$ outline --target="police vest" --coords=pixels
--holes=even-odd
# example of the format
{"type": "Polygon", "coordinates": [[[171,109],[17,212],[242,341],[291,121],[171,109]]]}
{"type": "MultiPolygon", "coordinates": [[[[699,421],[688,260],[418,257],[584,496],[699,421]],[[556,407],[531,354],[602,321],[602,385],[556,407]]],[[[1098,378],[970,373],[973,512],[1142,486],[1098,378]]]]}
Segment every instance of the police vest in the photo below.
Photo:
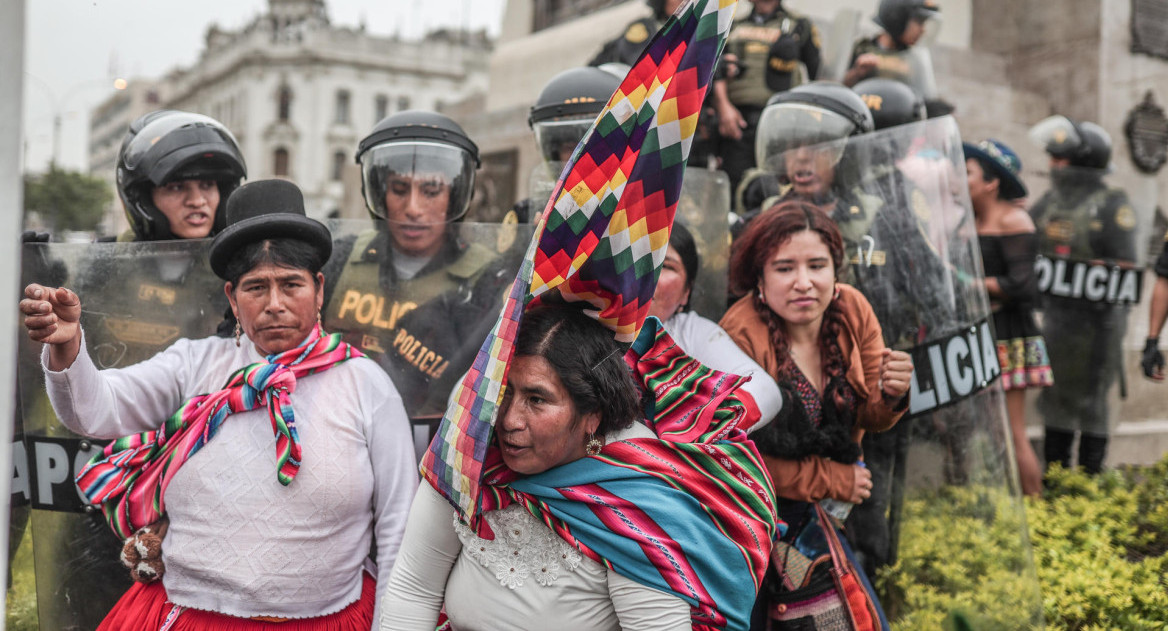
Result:
{"type": "MultiPolygon", "coordinates": [[[[766,85],[766,71],[772,46],[785,32],[792,32],[797,22],[802,19],[783,11],[778,11],[761,25],[748,18],[735,22],[728,36],[725,52],[736,55],[745,71],[737,77],[727,79],[727,95],[731,103],[740,108],[744,106],[762,108],[775,92],[766,85]]],[[[791,67],[783,70],[794,72],[798,76],[798,62],[793,62],[791,67]]],[[[801,81],[793,80],[791,88],[801,81]]]]}
{"type": "Polygon", "coordinates": [[[346,339],[384,366],[390,365],[432,379],[441,378],[450,366],[450,349],[463,342],[454,338],[453,323],[442,322],[442,300],[457,301],[459,292],[469,292],[473,283],[495,257],[489,249],[477,243],[466,247],[445,265],[436,265],[433,260],[419,276],[385,285],[381,281],[381,267],[393,253],[376,251],[373,242],[379,231],[371,231],[359,235],[335,285],[330,302],[325,309],[324,321],[326,329],[346,333],[346,339]],[[405,323],[419,321],[419,313],[426,314],[427,326],[422,329],[405,323]]]}
{"type": "Polygon", "coordinates": [[[79,290],[88,305],[83,319],[90,353],[99,368],[127,366],[148,359],[180,338],[201,338],[215,333],[216,324],[222,320],[228,305],[223,289],[223,281],[214,275],[204,260],[172,261],[155,260],[151,258],[136,262],[132,266],[115,263],[116,267],[107,269],[99,262],[89,269],[89,278],[79,290]],[[162,265],[174,265],[173,269],[162,272],[162,265]]]}
{"type": "Polygon", "coordinates": [[[1095,187],[1064,190],[1052,188],[1035,204],[1032,213],[1039,236],[1040,253],[1047,257],[1084,260],[1103,258],[1133,259],[1132,240],[1137,221],[1135,214],[1122,191],[1100,185],[1095,187]]]}
{"type": "Polygon", "coordinates": [[[870,53],[878,57],[876,68],[864,78],[883,78],[890,79],[913,86],[913,68],[902,51],[884,49],[873,39],[858,40],[853,50],[852,62],[861,55],[870,53]]]}

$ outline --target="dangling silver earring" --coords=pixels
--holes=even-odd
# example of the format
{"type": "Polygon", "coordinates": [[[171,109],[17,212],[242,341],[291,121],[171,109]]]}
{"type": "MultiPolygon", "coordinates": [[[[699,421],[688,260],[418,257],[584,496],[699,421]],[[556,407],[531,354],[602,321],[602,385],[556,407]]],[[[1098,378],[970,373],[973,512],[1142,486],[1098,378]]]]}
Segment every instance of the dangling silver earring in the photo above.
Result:
{"type": "Polygon", "coordinates": [[[603,446],[603,442],[592,433],[589,433],[587,442],[585,448],[586,454],[590,456],[595,456],[599,454],[603,446]]]}
{"type": "Polygon", "coordinates": [[[240,325],[237,320],[234,329],[234,333],[235,345],[240,348],[241,344],[240,339],[242,330],[240,325]]]}

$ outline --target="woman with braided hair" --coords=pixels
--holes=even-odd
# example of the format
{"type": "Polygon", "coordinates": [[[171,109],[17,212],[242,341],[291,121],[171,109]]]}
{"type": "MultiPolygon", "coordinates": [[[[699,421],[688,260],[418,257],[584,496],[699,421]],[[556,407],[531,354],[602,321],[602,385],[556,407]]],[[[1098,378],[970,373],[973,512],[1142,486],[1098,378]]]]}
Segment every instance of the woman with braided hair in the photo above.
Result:
{"type": "Polygon", "coordinates": [[[371,542],[376,539],[377,567],[385,577],[395,561],[417,477],[406,415],[396,388],[376,364],[320,326],[324,276],[320,271],[333,246],[325,226],[305,216],[302,192],[289,181],[271,180],[250,183],[236,190],[227,202],[227,226],[213,241],[209,255],[212,270],[225,281],[224,290],[237,321],[234,339],[219,337],[179,341],[152,358],[125,368],[98,371],[89,355],[80,324],[81,299],[69,289],[29,285],[20,306],[30,338],[45,343],[42,359],[48,393],[60,420],[73,431],[89,437],[115,440],[78,475],[78,484],[92,504],[101,504],[112,529],[125,538],[141,528],[169,520],[161,543],[166,569],[161,581],[134,583],[98,628],[121,631],[242,631],[275,628],[290,631],[369,631],[375,619],[376,579],[366,567],[371,542]]]}
{"type": "Polygon", "coordinates": [[[791,527],[774,553],[760,597],[774,597],[782,584],[792,582],[785,572],[785,556],[792,548],[813,559],[821,550],[800,536],[818,526],[816,503],[826,499],[856,505],[871,495],[871,474],[862,464],[859,442],[865,431],[884,431],[893,426],[906,410],[913,363],[906,353],[885,348],[880,326],[868,301],[854,288],[836,281],[845,257],[839,229],[821,209],[801,201],[788,201],[759,215],[736,242],[730,265],[731,290],[743,296],[727,312],[720,323],[734,341],[779,383],[785,404],[774,422],[752,435],[774,481],[780,516],[791,527]]]}

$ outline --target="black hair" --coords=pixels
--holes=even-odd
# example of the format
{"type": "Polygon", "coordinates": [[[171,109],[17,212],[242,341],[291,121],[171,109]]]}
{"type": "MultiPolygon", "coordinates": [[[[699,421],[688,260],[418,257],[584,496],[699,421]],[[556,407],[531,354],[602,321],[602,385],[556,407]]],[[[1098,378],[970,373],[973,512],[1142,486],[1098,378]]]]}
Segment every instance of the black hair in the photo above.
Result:
{"type": "Polygon", "coordinates": [[[623,359],[622,347],[613,338],[613,334],[578,308],[563,306],[542,306],[525,313],[517,335],[515,356],[538,356],[549,362],[567,391],[579,416],[596,413],[601,417],[596,433],[602,435],[630,427],[641,412],[641,392],[623,359]]]}
{"type": "Polygon", "coordinates": [[[669,239],[669,246],[678,252],[686,273],[686,289],[691,290],[695,283],[700,263],[699,255],[693,235],[683,224],[675,220],[669,239]]]}
{"type": "Polygon", "coordinates": [[[1003,182],[996,169],[997,167],[990,163],[990,161],[981,157],[973,156],[972,159],[976,161],[982,170],[982,180],[987,183],[995,181],[999,181],[999,187],[997,193],[997,199],[1002,200],[1008,199],[1003,190],[1003,182]]]}
{"type": "Polygon", "coordinates": [[[297,239],[285,238],[272,238],[248,243],[232,255],[225,268],[225,277],[233,286],[237,286],[240,278],[245,274],[261,264],[267,263],[286,268],[307,270],[313,278],[314,284],[318,284],[317,275],[325,263],[319,250],[308,243],[297,239]]]}

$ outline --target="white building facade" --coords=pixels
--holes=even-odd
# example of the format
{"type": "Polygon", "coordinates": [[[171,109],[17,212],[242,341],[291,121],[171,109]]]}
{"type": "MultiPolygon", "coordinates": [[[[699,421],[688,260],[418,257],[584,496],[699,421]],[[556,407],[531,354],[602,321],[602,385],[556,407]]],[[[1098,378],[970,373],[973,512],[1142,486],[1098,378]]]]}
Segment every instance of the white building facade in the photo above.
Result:
{"type": "MultiPolygon", "coordinates": [[[[206,47],[193,67],[173,72],[161,81],[162,107],[204,113],[224,123],[236,136],[248,167],[248,180],[282,177],[296,182],[304,192],[308,214],[316,218],[365,216],[358,168],[353,159],[358,143],[382,117],[407,109],[437,110],[441,105],[486,92],[490,43],[484,33],[434,31],[418,42],[368,34],[364,29],[330,25],[324,0],[269,0],[269,12],[236,32],[212,27],[206,33],[206,47]]],[[[95,161],[94,151],[104,146],[91,141],[91,162],[96,172],[110,168],[108,160],[95,161]]]]}

